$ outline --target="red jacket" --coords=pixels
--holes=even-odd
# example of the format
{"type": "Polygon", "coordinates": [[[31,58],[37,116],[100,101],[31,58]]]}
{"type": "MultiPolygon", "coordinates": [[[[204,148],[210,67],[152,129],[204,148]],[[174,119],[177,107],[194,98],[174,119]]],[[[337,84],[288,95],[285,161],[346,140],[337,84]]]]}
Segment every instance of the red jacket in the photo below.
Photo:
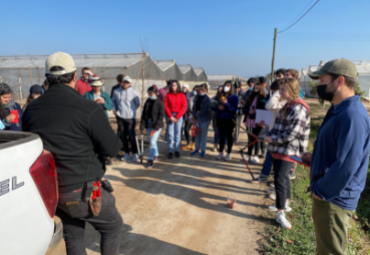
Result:
{"type": "Polygon", "coordinates": [[[170,118],[172,117],[172,113],[177,113],[176,115],[176,119],[180,119],[185,113],[187,108],[187,101],[185,96],[184,93],[180,92],[175,94],[174,92],[170,92],[172,93],[168,93],[164,100],[164,103],[167,117],[170,118]]]}
{"type": "MultiPolygon", "coordinates": [[[[83,96],[88,92],[92,90],[92,87],[90,85],[91,81],[89,79],[88,82],[85,82],[85,80],[82,76],[80,79],[80,80],[77,81],[76,86],[76,90],[83,96]]],[[[98,77],[95,73],[93,76],[94,77],[98,77]]]]}

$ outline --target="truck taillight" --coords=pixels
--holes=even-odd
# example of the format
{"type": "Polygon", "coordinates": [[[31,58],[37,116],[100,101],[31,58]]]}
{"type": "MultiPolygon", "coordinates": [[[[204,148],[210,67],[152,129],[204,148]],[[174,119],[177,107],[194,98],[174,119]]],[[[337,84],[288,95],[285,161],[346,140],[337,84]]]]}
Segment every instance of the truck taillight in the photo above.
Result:
{"type": "Polygon", "coordinates": [[[53,157],[50,152],[44,150],[42,153],[30,168],[30,173],[37,187],[45,205],[49,214],[51,218],[53,218],[57,206],[58,198],[58,190],[57,173],[53,157]]]}

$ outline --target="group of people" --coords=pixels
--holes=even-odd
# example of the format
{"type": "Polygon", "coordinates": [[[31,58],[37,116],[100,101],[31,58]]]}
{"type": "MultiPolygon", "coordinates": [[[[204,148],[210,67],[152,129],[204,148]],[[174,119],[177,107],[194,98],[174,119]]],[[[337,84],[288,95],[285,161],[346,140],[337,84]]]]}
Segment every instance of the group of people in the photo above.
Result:
{"type": "MultiPolygon", "coordinates": [[[[305,95],[298,84],[298,72],[293,69],[275,71],[275,81],[268,87],[265,77],[248,79],[249,90],[244,91],[239,82],[227,81],[218,88],[216,96],[209,98],[207,84],[196,85],[191,91],[187,83],[182,86],[178,80],[169,80],[166,87],[159,89],[155,84],[147,89],[148,97],[141,112],[139,130],[147,134],[150,146],[148,166],[153,167],[155,161],[159,160],[157,141],[164,128],[168,145],[168,158],[180,157],[181,137],[184,132],[186,146],[182,148],[192,151],[190,155],[205,157],[208,131],[211,121],[214,132],[214,150],[219,152],[217,159],[231,160],[232,144],[237,141],[240,128],[248,132],[248,143],[256,142],[249,147],[244,159],[257,164],[262,156],[266,158],[256,182],[265,182],[274,169],[273,198],[277,201],[267,209],[278,212],[276,220],[285,230],[293,227],[284,214],[292,210],[290,206],[291,191],[290,180],[297,161],[311,166],[310,175],[313,204],[312,215],[315,228],[318,254],[346,254],[348,221],[356,207],[365,185],[370,150],[370,123],[367,111],[354,91],[358,72],[352,62],[342,58],[327,62],[320,70],[309,74],[311,78],[320,80],[317,89],[319,97],[332,103],[318,134],[312,154],[307,152],[310,129],[310,109],[303,99],[305,95]],[[256,122],[257,110],[273,111],[273,117],[267,128],[264,122],[256,122]]],[[[86,254],[84,243],[84,232],[85,222],[89,222],[101,235],[101,254],[118,254],[119,236],[122,225],[122,219],[115,206],[114,198],[106,189],[101,191],[102,202],[100,213],[92,215],[88,202],[84,199],[87,183],[99,183],[104,174],[106,165],[111,164],[109,157],[116,156],[122,147],[126,154],[120,160],[137,160],[137,148],[135,140],[136,115],[141,103],[139,96],[131,86],[131,77],[117,75],[117,85],[113,87],[110,95],[102,90],[103,81],[87,67],[82,69],[82,76],[78,81],[73,58],[66,53],[58,52],[48,56],[45,64],[46,80],[42,86],[34,85],[30,88],[30,94],[23,109],[12,97],[12,90],[6,83],[0,83],[0,129],[33,132],[39,135],[43,142],[44,148],[53,154],[58,174],[59,198],[56,214],[60,217],[64,226],[67,254],[86,254]],[[117,136],[112,129],[107,117],[107,110],[113,110],[118,125],[117,136]]]]}

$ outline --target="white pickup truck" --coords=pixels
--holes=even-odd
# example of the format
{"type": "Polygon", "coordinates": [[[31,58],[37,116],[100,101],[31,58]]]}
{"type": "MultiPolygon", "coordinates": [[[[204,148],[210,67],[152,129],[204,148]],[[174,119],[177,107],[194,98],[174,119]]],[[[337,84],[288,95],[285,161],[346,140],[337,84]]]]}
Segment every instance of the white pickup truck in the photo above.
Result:
{"type": "Polygon", "coordinates": [[[41,139],[36,134],[18,132],[0,131],[0,254],[13,255],[42,255],[46,253],[50,253],[58,244],[61,240],[62,234],[62,225],[60,221],[56,224],[54,220],[54,215],[58,198],[58,190],[57,175],[54,160],[52,156],[49,152],[43,150],[43,145],[41,139]]]}

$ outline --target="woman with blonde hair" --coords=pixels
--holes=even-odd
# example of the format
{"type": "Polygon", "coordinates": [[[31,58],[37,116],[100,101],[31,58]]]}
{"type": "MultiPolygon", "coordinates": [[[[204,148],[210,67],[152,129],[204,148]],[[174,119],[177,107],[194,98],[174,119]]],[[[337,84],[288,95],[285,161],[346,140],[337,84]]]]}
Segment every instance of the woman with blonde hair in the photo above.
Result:
{"type": "Polygon", "coordinates": [[[298,81],[295,79],[288,78],[280,85],[279,90],[282,99],[288,101],[281,110],[276,118],[273,129],[264,135],[264,139],[268,144],[268,151],[272,154],[274,171],[274,181],[276,192],[276,205],[269,206],[269,210],[274,211],[278,211],[276,221],[285,229],[290,229],[292,224],[285,218],[284,211],[290,212],[289,201],[291,197],[291,191],[289,175],[290,170],[295,162],[289,157],[294,156],[301,157],[307,148],[310,130],[310,125],[309,106],[299,97],[300,87],[298,81]]]}

